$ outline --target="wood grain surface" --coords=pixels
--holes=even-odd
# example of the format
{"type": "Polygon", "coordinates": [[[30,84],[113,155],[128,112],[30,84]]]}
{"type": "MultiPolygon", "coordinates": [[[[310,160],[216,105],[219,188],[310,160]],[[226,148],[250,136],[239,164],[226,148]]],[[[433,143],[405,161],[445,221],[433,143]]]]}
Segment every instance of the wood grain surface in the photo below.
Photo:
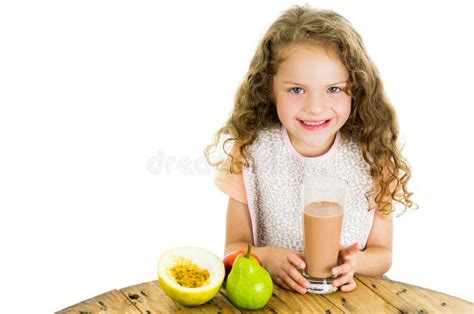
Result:
{"type": "Polygon", "coordinates": [[[269,302],[263,309],[256,311],[246,311],[235,306],[228,299],[225,287],[221,288],[219,293],[210,301],[200,306],[188,307],[175,302],[166,295],[160,287],[157,281],[148,282],[108,292],[58,311],[57,313],[75,313],[79,314],[92,313],[173,313],[177,312],[184,313],[323,313],[327,314],[338,313],[474,313],[474,303],[428,289],[386,279],[356,275],[357,287],[353,292],[342,292],[338,291],[327,295],[315,295],[307,294],[303,295],[274,286],[273,294],[269,302]]]}

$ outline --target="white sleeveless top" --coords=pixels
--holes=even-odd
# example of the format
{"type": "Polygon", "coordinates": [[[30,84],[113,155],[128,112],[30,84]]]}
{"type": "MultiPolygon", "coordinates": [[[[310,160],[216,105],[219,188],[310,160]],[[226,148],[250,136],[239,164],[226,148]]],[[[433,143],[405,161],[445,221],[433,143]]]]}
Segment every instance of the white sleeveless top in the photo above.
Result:
{"type": "Polygon", "coordinates": [[[321,174],[335,176],[345,180],[349,183],[346,192],[345,206],[340,246],[347,246],[359,241],[361,249],[365,247],[370,230],[372,226],[374,210],[369,211],[369,205],[364,194],[371,189],[373,184],[368,165],[363,159],[358,143],[345,139],[338,133],[332,146],[326,154],[318,157],[303,157],[291,144],[286,128],[282,126],[266,130],[260,132],[254,142],[248,149],[253,159],[248,168],[243,168],[243,175],[252,225],[255,246],[275,246],[289,248],[303,253],[302,213],[301,204],[301,190],[304,175],[310,175],[321,174]]]}

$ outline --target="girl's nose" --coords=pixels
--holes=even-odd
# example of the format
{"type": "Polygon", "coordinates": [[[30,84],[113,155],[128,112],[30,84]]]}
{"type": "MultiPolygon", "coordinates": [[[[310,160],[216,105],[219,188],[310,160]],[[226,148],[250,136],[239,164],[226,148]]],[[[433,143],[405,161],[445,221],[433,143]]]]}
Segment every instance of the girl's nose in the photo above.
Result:
{"type": "Polygon", "coordinates": [[[312,97],[308,97],[307,102],[305,108],[306,111],[311,114],[317,114],[323,111],[325,111],[324,110],[326,106],[324,97],[320,95],[312,95],[312,97]]]}

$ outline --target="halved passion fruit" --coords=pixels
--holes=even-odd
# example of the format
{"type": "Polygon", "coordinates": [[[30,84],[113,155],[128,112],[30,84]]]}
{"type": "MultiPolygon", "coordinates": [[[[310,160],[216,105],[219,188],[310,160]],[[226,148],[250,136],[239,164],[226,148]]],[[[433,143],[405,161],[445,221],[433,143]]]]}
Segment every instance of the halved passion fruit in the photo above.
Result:
{"type": "Polygon", "coordinates": [[[169,250],[163,253],[160,258],[158,264],[158,281],[161,287],[166,294],[175,301],[185,305],[191,306],[203,304],[213,298],[218,292],[222,284],[225,273],[224,263],[219,258],[208,250],[196,247],[177,247],[169,250]]]}

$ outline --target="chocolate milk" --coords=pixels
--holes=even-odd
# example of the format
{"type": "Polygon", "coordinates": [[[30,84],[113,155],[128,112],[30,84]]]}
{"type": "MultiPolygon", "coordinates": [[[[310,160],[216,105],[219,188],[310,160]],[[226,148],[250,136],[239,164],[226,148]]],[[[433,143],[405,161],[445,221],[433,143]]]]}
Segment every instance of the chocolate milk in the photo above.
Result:
{"type": "Polygon", "coordinates": [[[314,202],[305,206],[304,211],[304,254],[307,267],[305,271],[309,276],[317,278],[326,278],[332,276],[331,268],[337,265],[339,246],[343,217],[343,208],[340,204],[333,202],[324,201],[320,202],[314,202]]]}

